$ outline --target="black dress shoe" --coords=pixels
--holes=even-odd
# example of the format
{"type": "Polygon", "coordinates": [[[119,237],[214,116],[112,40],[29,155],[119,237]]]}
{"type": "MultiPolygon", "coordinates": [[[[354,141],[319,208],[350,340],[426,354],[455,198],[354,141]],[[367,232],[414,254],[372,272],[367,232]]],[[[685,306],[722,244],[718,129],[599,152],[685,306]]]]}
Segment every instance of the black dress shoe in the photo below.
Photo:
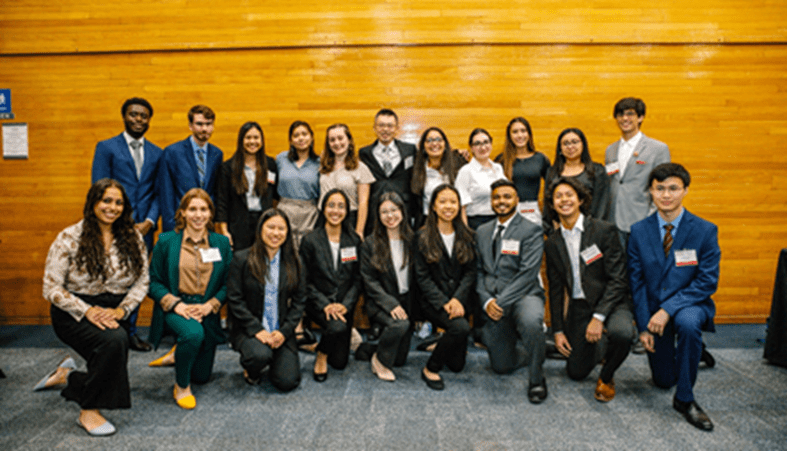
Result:
{"type": "Polygon", "coordinates": [[[716,362],[714,357],[708,352],[704,343],[703,344],[701,356],[701,362],[705,363],[708,368],[712,368],[714,367],[716,362]]]}
{"type": "Polygon", "coordinates": [[[416,346],[416,350],[421,351],[426,351],[429,346],[438,342],[442,338],[442,334],[434,334],[424,339],[424,340],[416,346]]]}
{"type": "Polygon", "coordinates": [[[315,381],[320,383],[326,381],[328,376],[328,375],[327,371],[326,373],[313,373],[313,378],[315,381]]]}
{"type": "Polygon", "coordinates": [[[540,404],[546,399],[548,394],[547,387],[545,379],[544,378],[541,384],[530,384],[528,390],[528,397],[529,401],[533,404],[540,404]]]}
{"type": "Polygon", "coordinates": [[[317,340],[315,336],[311,330],[305,327],[301,332],[297,332],[295,336],[296,336],[296,342],[298,347],[309,345],[313,344],[317,342],[317,340]]]}
{"type": "Polygon", "coordinates": [[[131,350],[142,352],[148,352],[152,350],[151,344],[143,340],[136,335],[129,335],[129,346],[131,350]]]}
{"type": "Polygon", "coordinates": [[[695,401],[689,402],[683,402],[676,399],[678,398],[673,398],[673,408],[682,414],[690,424],[699,429],[707,431],[713,431],[713,424],[707,415],[695,401]]]}
{"type": "Polygon", "coordinates": [[[427,386],[431,389],[439,391],[444,389],[445,387],[443,379],[435,380],[428,379],[423,371],[421,371],[421,378],[425,381],[427,386]]]}

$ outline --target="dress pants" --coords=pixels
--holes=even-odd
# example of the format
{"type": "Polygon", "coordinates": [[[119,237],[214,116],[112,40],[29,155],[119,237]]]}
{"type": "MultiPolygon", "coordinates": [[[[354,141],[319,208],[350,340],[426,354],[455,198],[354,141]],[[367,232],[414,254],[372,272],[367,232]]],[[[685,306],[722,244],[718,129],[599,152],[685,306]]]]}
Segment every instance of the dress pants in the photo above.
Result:
{"type": "Polygon", "coordinates": [[[328,363],[331,367],[341,370],[347,366],[349,359],[350,352],[351,332],[353,325],[353,321],[354,309],[348,310],[344,316],[347,322],[346,323],[339,320],[328,320],[324,312],[309,306],[306,309],[308,318],[319,325],[322,330],[321,339],[316,349],[317,351],[328,355],[328,363]]]}
{"type": "Polygon", "coordinates": [[[528,295],[515,302],[509,307],[505,309],[504,316],[498,321],[494,321],[487,316],[482,333],[483,342],[487,347],[491,367],[496,373],[503,374],[509,373],[529,362],[529,379],[531,384],[540,384],[543,380],[543,372],[542,368],[545,357],[546,344],[542,326],[544,315],[544,298],[528,295]],[[516,346],[521,339],[522,347],[516,346]]]}
{"type": "Polygon", "coordinates": [[[654,353],[648,353],[648,357],[654,384],[662,388],[669,388],[677,384],[675,397],[680,401],[688,403],[694,401],[693,388],[696,379],[702,351],[702,341],[701,328],[709,319],[703,308],[691,306],[681,309],[669,320],[662,336],[654,335],[654,353]],[[677,348],[675,344],[675,338],[677,334],[677,348]]]}
{"type": "Polygon", "coordinates": [[[590,343],[585,338],[587,327],[592,318],[593,310],[589,304],[583,299],[573,299],[569,301],[568,313],[563,332],[566,336],[572,349],[571,353],[567,360],[566,368],[569,378],[576,380],[582,380],[592,371],[603,355],[605,361],[600,374],[600,378],[604,383],[608,383],[612,380],[614,373],[622,364],[628,355],[631,347],[631,343],[635,336],[635,331],[632,323],[633,317],[631,311],[625,308],[618,308],[614,310],[606,317],[604,325],[605,330],[600,341],[596,343],[590,343]]]}
{"type": "Polygon", "coordinates": [[[294,337],[286,340],[284,344],[275,350],[253,337],[241,337],[235,344],[240,354],[240,364],[248,373],[251,378],[258,379],[266,366],[270,366],[269,377],[271,384],[282,392],[288,392],[298,387],[301,380],[300,363],[297,345],[297,341],[294,337]]]}
{"type": "Polygon", "coordinates": [[[466,318],[462,317],[450,319],[446,311],[442,308],[438,311],[431,307],[431,305],[422,304],[421,312],[425,319],[431,322],[432,324],[444,329],[444,333],[437,343],[435,348],[427,362],[426,367],[431,372],[440,372],[445,365],[453,372],[458,372],[463,369],[466,361],[467,345],[467,338],[470,332],[470,327],[466,318]]]}
{"type": "Polygon", "coordinates": [[[378,311],[370,320],[383,326],[383,330],[379,338],[377,352],[377,357],[381,364],[387,368],[400,367],[405,364],[409,351],[413,327],[409,319],[405,320],[398,320],[391,317],[391,315],[383,311],[378,311]]]}
{"type": "Polygon", "coordinates": [[[164,316],[164,320],[167,327],[174,332],[177,338],[177,347],[175,353],[175,360],[176,382],[180,388],[189,387],[192,382],[199,384],[207,383],[212,371],[217,343],[205,330],[203,324],[193,319],[187,319],[173,312],[167,312],[164,316]]]}
{"type": "MultiPolygon", "coordinates": [[[[82,409],[107,409],[130,408],[130,392],[127,368],[129,342],[126,321],[122,321],[119,328],[101,330],[84,318],[77,322],[70,314],[53,305],[50,309],[53,328],[59,339],[72,348],[87,361],[87,372],[73,370],[69,375],[67,387],[62,390],[61,395],[68,400],[77,402],[82,409]]],[[[125,295],[106,294],[95,296],[75,295],[91,305],[109,308],[117,307],[125,295]]]]}

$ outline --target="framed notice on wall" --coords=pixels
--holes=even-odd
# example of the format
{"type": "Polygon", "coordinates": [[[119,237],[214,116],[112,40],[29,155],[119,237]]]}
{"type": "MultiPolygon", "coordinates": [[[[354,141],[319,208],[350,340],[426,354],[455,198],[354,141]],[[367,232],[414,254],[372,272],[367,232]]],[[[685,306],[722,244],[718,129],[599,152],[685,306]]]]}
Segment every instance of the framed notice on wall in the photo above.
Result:
{"type": "Polygon", "coordinates": [[[2,130],[3,159],[28,159],[28,130],[27,123],[2,123],[2,130]]]}

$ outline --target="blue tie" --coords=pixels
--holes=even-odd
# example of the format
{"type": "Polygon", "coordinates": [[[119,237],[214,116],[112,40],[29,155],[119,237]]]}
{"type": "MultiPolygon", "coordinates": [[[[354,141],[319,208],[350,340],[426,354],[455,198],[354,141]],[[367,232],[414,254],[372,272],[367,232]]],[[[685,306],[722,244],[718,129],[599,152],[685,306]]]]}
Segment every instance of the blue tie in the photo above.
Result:
{"type": "Polygon", "coordinates": [[[205,182],[206,163],[205,154],[205,150],[201,148],[197,148],[198,163],[199,161],[198,168],[198,172],[200,184],[200,187],[204,188],[205,182]]]}
{"type": "Polygon", "coordinates": [[[266,279],[264,299],[263,326],[269,333],[279,329],[278,318],[278,301],[280,262],[278,251],[276,255],[270,263],[268,276],[266,279]]]}

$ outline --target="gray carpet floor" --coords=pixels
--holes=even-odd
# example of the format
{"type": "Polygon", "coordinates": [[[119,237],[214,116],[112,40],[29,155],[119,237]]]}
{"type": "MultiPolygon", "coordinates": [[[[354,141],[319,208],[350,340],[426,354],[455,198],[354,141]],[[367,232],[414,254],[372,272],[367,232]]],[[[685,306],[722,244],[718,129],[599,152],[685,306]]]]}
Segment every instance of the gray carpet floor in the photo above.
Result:
{"type": "Polygon", "coordinates": [[[714,369],[701,368],[694,394],[713,421],[716,429],[710,433],[694,429],[670,406],[674,390],[660,390],[651,383],[645,355],[630,355],[616,374],[617,398],[603,405],[592,398],[598,368],[582,383],[567,379],[563,361],[549,360],[544,364],[550,395],[544,404],[535,406],[526,401],[527,369],[505,376],[492,373],[485,351],[470,349],[466,368],[459,374],[443,371],[447,389],[439,393],[428,389],[418,375],[429,354],[413,350],[405,367],[396,370],[397,382],[386,384],[371,374],[368,362],[352,360],[344,371],[330,370],[327,382],[319,384],[310,379],[314,355],[301,353],[302,386],[289,394],[280,394],[266,381],[252,388],[243,381],[237,353],[224,346],[219,348],[211,382],[193,389],[199,406],[190,412],[179,409],[171,398],[175,371],[170,368],[148,368],[147,363],[164,352],[129,354],[132,409],[104,412],[119,432],[108,438],[91,438],[75,423],[79,407],[62,399],[57,390],[32,393],[32,386],[70,350],[62,347],[22,347],[9,345],[0,341],[0,367],[8,377],[0,380],[0,450],[332,450],[637,450],[787,450],[787,369],[771,366],[762,360],[762,348],[747,338],[745,347],[710,347],[718,363],[714,369]]]}

